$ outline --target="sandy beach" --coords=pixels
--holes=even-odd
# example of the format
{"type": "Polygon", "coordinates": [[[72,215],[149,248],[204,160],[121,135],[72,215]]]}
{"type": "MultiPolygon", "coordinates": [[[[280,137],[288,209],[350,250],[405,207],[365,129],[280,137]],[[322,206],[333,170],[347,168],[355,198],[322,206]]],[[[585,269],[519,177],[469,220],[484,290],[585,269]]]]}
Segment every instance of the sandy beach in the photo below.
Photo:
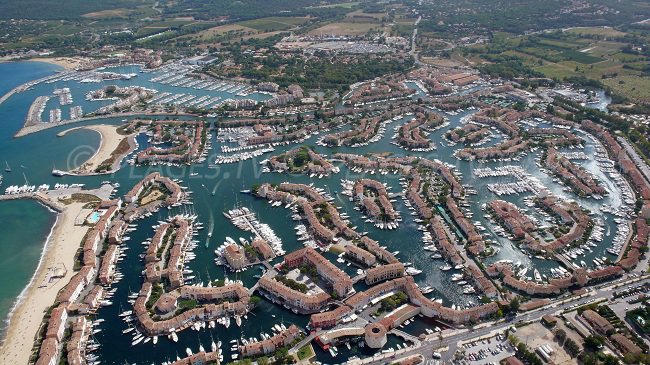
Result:
{"type": "Polygon", "coordinates": [[[62,57],[39,57],[35,58],[29,59],[29,61],[50,63],[51,64],[57,65],[62,67],[66,70],[73,70],[77,69],[81,66],[88,63],[88,60],[82,58],[62,57]]]}
{"type": "Polygon", "coordinates": [[[86,203],[71,203],[63,208],[62,212],[58,214],[57,220],[51,232],[42,254],[37,270],[29,285],[22,294],[22,297],[12,312],[6,337],[0,349],[0,357],[3,363],[28,364],[35,337],[38,331],[45,313],[49,307],[53,304],[58,293],[69,281],[74,274],[73,270],[75,253],[80,246],[82,240],[89,227],[75,224],[84,211],[83,207],[86,203]],[[45,279],[50,271],[58,269],[57,274],[62,275],[60,279],[49,282],[45,279]]]}
{"type": "Polygon", "coordinates": [[[134,135],[122,135],[117,132],[119,126],[111,125],[94,125],[70,129],[58,134],[58,136],[62,136],[70,131],[81,128],[95,131],[99,133],[101,137],[100,144],[94,155],[80,166],[69,172],[78,175],[96,174],[95,170],[106,161],[111,158],[113,154],[124,140],[128,140],[129,144],[128,150],[122,151],[115,157],[110,170],[104,173],[108,173],[116,171],[119,167],[120,163],[124,156],[130,152],[134,146],[132,139],[134,135]]]}

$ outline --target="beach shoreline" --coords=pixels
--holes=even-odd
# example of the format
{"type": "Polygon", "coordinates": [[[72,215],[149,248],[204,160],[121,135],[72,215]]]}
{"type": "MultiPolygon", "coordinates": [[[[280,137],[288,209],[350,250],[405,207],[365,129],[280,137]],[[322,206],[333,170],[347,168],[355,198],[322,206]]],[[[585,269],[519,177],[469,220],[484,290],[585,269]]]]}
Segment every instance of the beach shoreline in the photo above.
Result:
{"type": "Polygon", "coordinates": [[[66,71],[71,71],[76,69],[87,62],[87,60],[81,58],[71,57],[34,57],[36,58],[31,58],[26,61],[33,62],[42,62],[62,67],[66,71]]]}
{"type": "Polygon", "coordinates": [[[12,58],[4,57],[0,57],[0,63],[23,62],[41,62],[50,64],[58,66],[64,69],[60,71],[71,71],[76,69],[82,65],[86,64],[88,61],[87,59],[76,57],[43,57],[38,56],[34,57],[17,57],[12,58]]]}
{"type": "Polygon", "coordinates": [[[17,308],[21,305],[25,298],[27,291],[33,284],[37,276],[38,270],[41,266],[45,256],[45,252],[47,249],[48,242],[53,238],[54,230],[58,223],[62,212],[58,212],[48,205],[40,204],[50,212],[56,214],[55,222],[50,228],[49,232],[44,242],[36,269],[32,274],[29,281],[21,291],[14,301],[8,314],[4,321],[3,327],[0,333],[0,348],[4,342],[8,330],[10,326],[12,317],[17,308]]]}
{"type": "Polygon", "coordinates": [[[93,131],[99,133],[100,137],[100,143],[94,154],[86,161],[78,167],[72,167],[68,166],[70,174],[79,176],[101,174],[108,174],[119,170],[121,162],[125,156],[132,152],[135,146],[132,140],[134,138],[134,134],[126,135],[119,134],[117,130],[121,126],[104,124],[92,125],[72,128],[61,132],[56,135],[60,137],[71,131],[79,129],[84,129],[93,131]],[[125,151],[120,153],[114,157],[109,170],[100,173],[95,170],[108,160],[109,160],[120,147],[125,139],[130,147],[125,151]]]}
{"type": "Polygon", "coordinates": [[[7,320],[6,331],[0,347],[0,357],[5,361],[20,364],[25,364],[29,362],[35,340],[47,311],[54,303],[59,291],[68,283],[74,274],[74,257],[89,226],[76,225],[77,218],[84,210],[85,203],[75,202],[62,207],[50,232],[45,242],[38,265],[33,276],[18,298],[7,320]],[[53,282],[44,282],[49,272],[54,268],[58,269],[59,279],[53,282]]]}

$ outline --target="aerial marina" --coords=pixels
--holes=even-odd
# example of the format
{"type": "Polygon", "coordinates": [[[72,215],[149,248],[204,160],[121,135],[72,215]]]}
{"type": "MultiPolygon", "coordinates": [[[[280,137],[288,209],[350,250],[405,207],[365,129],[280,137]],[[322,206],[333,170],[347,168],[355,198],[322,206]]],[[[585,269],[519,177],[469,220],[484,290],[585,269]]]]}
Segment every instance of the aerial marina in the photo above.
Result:
{"type": "MultiPolygon", "coordinates": [[[[493,48],[494,58],[478,58],[479,49],[494,47],[494,37],[438,38],[448,28],[465,29],[466,24],[446,22],[449,9],[439,13],[440,20],[422,11],[431,1],[378,3],[325,1],[285,10],[263,25],[255,14],[243,18],[187,16],[162,17],[180,5],[193,15],[198,4],[182,0],[177,4],[163,2],[110,12],[109,22],[146,17],[146,28],[110,32],[94,37],[107,43],[73,57],[34,55],[50,63],[24,61],[0,63],[0,87],[6,94],[0,98],[0,157],[4,170],[0,176],[0,248],[7,291],[0,290],[0,314],[6,319],[0,356],[7,363],[45,365],[153,364],[157,365],[250,364],[469,364],[609,363],[642,364],[650,352],[650,342],[639,331],[647,307],[650,219],[650,169],[647,164],[647,119],[627,119],[630,109],[643,116],[643,107],[613,96],[615,74],[598,81],[547,76],[535,70],[551,65],[557,57],[573,58],[570,69],[587,74],[583,62],[600,68],[589,48],[553,53],[536,66],[506,58],[493,48]],[[129,47],[111,44],[124,37],[129,47]]],[[[530,27],[530,47],[582,36],[568,29],[552,33],[530,27]]],[[[632,45],[620,52],[644,59],[645,46],[632,45]]],[[[598,28],[600,33],[630,34],[630,29],[598,28]]],[[[512,31],[500,45],[507,49],[518,36],[512,31]]],[[[21,25],[19,20],[8,28],[8,40],[21,25]]],[[[633,38],[617,34],[608,43],[633,38]]],[[[593,10],[606,18],[609,7],[593,10]]],[[[606,36],[592,36],[588,41],[600,43],[606,36]]]]}
{"type": "MultiPolygon", "coordinates": [[[[273,265],[264,264],[261,271],[252,268],[270,260],[295,266],[287,256],[297,248],[284,242],[293,241],[311,251],[309,261],[323,265],[322,275],[337,275],[338,279],[328,279],[332,284],[345,285],[338,290],[338,297],[355,299],[355,290],[352,285],[358,275],[368,285],[381,287],[389,285],[408,294],[409,298],[432,311],[425,315],[441,316],[440,308],[447,308],[450,321],[462,321],[457,313],[464,311],[477,311],[479,316],[488,315],[493,309],[489,306],[477,305],[485,293],[495,293],[489,278],[492,271],[505,275],[505,279],[497,280],[500,285],[529,292],[534,287],[535,293],[557,293],[563,288],[559,281],[571,279],[577,270],[586,270],[589,276],[603,271],[615,273],[611,266],[627,243],[630,232],[624,221],[612,221],[620,211],[630,213],[619,190],[600,191],[601,200],[605,202],[600,209],[591,212],[599,217],[587,233],[588,239],[584,244],[570,247],[558,247],[557,255],[561,255],[564,262],[569,262],[571,267],[547,264],[554,261],[553,257],[541,257],[530,244],[521,247],[523,252],[513,258],[502,254],[505,242],[517,242],[522,240],[516,230],[506,234],[493,219],[483,223],[479,213],[466,204],[477,196],[472,194],[475,190],[486,191],[497,196],[542,196],[546,194],[572,194],[549,173],[532,173],[506,159],[497,169],[484,162],[481,166],[469,171],[439,162],[429,160],[392,157],[388,158],[369,158],[339,153],[331,155],[331,160],[324,159],[321,155],[304,148],[295,146],[320,137],[319,135],[307,136],[290,144],[273,142],[275,146],[265,150],[254,144],[249,144],[233,148],[214,139],[209,126],[199,124],[197,129],[191,121],[163,122],[149,121],[145,119],[134,119],[123,128],[140,134],[136,137],[139,146],[132,157],[126,157],[124,163],[131,163],[135,166],[164,166],[168,168],[180,168],[184,166],[218,164],[226,162],[242,162],[252,159],[251,166],[255,166],[263,152],[285,153],[268,158],[266,163],[275,171],[284,170],[303,173],[299,181],[311,181],[313,187],[287,184],[289,194],[277,201],[273,198],[272,209],[286,209],[299,220],[293,236],[276,232],[273,227],[280,223],[276,219],[269,224],[260,222],[258,216],[264,217],[259,209],[252,208],[250,204],[257,204],[251,195],[238,193],[242,189],[252,188],[257,196],[263,189],[267,198],[270,191],[266,186],[236,185],[235,195],[240,207],[225,206],[222,216],[241,232],[247,232],[247,237],[237,233],[225,233],[219,224],[206,238],[207,248],[216,254],[212,268],[200,268],[206,262],[199,259],[196,253],[204,249],[201,243],[205,234],[202,224],[196,222],[198,217],[195,213],[165,213],[165,217],[154,218],[169,209],[159,209],[165,206],[175,209],[181,209],[179,203],[189,204],[192,199],[192,207],[196,207],[197,200],[190,198],[203,190],[190,187],[186,190],[173,181],[158,177],[145,178],[145,183],[136,184],[141,187],[126,194],[122,201],[129,204],[124,211],[124,223],[119,225],[108,220],[105,227],[110,227],[108,242],[114,242],[97,260],[101,262],[97,269],[97,280],[100,284],[87,295],[83,301],[94,315],[94,320],[81,315],[71,326],[73,332],[78,331],[83,357],[88,363],[98,364],[107,356],[104,351],[107,333],[116,331],[120,334],[110,342],[126,336],[124,347],[159,346],[163,343],[182,343],[183,350],[166,354],[159,363],[170,364],[186,356],[205,353],[205,359],[218,361],[233,360],[243,357],[256,356],[257,343],[263,341],[277,342],[273,336],[281,336],[283,343],[290,344],[302,336],[299,327],[267,331],[233,338],[237,341],[228,346],[215,342],[215,334],[219,333],[219,343],[230,341],[231,336],[223,334],[233,328],[231,324],[237,322],[236,328],[248,328],[246,323],[257,310],[250,303],[251,295],[247,289],[252,281],[261,293],[262,301],[289,311],[287,317],[316,312],[311,319],[308,327],[328,332],[325,328],[337,325],[338,319],[347,326],[360,320],[348,321],[347,317],[356,310],[354,306],[346,311],[336,308],[331,316],[326,310],[322,315],[317,312],[324,309],[329,297],[311,281],[302,281],[291,271],[277,273],[273,265]],[[414,163],[432,171],[425,174],[440,174],[437,184],[449,184],[451,197],[442,206],[446,213],[442,217],[434,213],[420,197],[423,191],[436,197],[436,184],[422,190],[417,180],[422,180],[410,166],[414,163]],[[413,237],[423,243],[412,248],[397,245],[390,251],[373,239],[375,229],[393,231],[406,229],[420,233],[413,237]],[[135,257],[146,263],[144,283],[139,291],[132,292],[134,283],[131,272],[121,267],[131,256],[136,249],[135,257]],[[138,238],[132,239],[128,236],[140,231],[140,220],[146,221],[157,218],[153,235],[142,241],[146,252],[138,256],[138,248],[130,246],[130,242],[137,242],[138,238]],[[486,275],[480,272],[458,248],[459,240],[470,240],[473,250],[489,264],[486,275]],[[299,291],[304,285],[315,290],[310,297],[317,301],[307,307],[297,307],[280,299],[301,298],[303,294],[299,291]],[[336,265],[343,265],[341,270],[325,260],[318,252],[331,250],[330,246],[343,248],[345,254],[335,260],[336,265]],[[226,308],[216,307],[205,313],[211,302],[226,295],[236,307],[226,308]],[[120,307],[117,314],[124,326],[106,327],[109,319],[104,312],[114,312],[114,307],[120,307]],[[439,289],[435,282],[428,279],[433,274],[447,281],[456,294],[439,289]],[[194,300],[198,306],[178,317],[173,313],[178,312],[179,304],[194,300]],[[319,181],[330,181],[338,178],[340,187],[332,184],[325,190],[313,184],[319,181]],[[200,343],[192,345],[187,335],[187,328],[200,335],[200,343]],[[319,222],[319,209],[327,209],[331,222],[319,222]],[[606,208],[615,203],[609,200],[611,196],[621,196],[620,203],[613,208],[606,208]],[[213,145],[220,150],[221,155],[211,158],[209,151],[213,145]],[[156,196],[169,196],[162,206],[155,202],[156,196]],[[605,225],[613,225],[612,231],[617,234],[605,236],[605,225]],[[545,263],[531,269],[523,261],[545,263]],[[294,190],[311,201],[308,205],[297,195],[292,195],[294,190]],[[299,151],[301,155],[299,165],[294,162],[299,151]],[[165,140],[169,134],[176,135],[174,140],[165,140]],[[168,283],[164,287],[160,286],[161,277],[168,283]],[[167,238],[176,236],[175,241],[167,243],[167,238]],[[147,185],[153,183],[157,187],[152,191],[147,185]],[[462,180],[465,175],[473,178],[466,182],[462,180]],[[218,271],[223,264],[227,266],[226,271],[218,271]],[[401,193],[390,193],[396,186],[401,193]],[[339,171],[345,174],[340,178],[336,177],[339,171]],[[401,261],[398,257],[403,257],[412,262],[401,261]],[[305,171],[297,170],[302,166],[307,166],[305,171]],[[244,277],[232,280],[232,275],[244,277]],[[334,319],[324,320],[325,314],[334,319]],[[350,198],[341,200],[338,196],[346,196],[350,198]],[[129,285],[131,290],[119,289],[129,285]],[[153,311],[154,316],[149,317],[148,311],[153,311]],[[469,221],[474,214],[478,219],[469,221]],[[387,261],[383,266],[378,260],[387,261]],[[303,152],[309,164],[304,162],[303,152]],[[465,220],[474,227],[466,226],[465,220]],[[416,250],[429,253],[423,255],[416,250]],[[161,195],[156,189],[163,189],[161,195]],[[399,180],[391,176],[401,176],[399,180]],[[433,232],[429,232],[429,223],[433,232]],[[412,255],[420,256],[417,260],[412,255]],[[170,236],[169,232],[177,232],[170,236]],[[219,332],[211,332],[220,328],[219,332]]],[[[37,187],[13,185],[6,189],[6,194],[27,194],[51,189],[48,183],[37,187]]],[[[398,146],[391,144],[391,139],[380,134],[380,138],[370,142],[399,150],[398,146]]],[[[540,209],[536,216],[545,221],[546,226],[553,227],[555,218],[540,209]]],[[[605,170],[606,177],[612,176],[611,187],[626,186],[621,180],[614,180],[613,170],[605,170]]],[[[326,351],[329,356],[340,356],[345,347],[338,346],[337,350],[326,351]]],[[[536,222],[528,228],[533,235],[540,235],[536,222]]],[[[460,119],[450,115],[446,115],[452,128],[460,119]]],[[[609,166],[611,160],[601,155],[600,166],[609,166]]],[[[567,158],[572,157],[573,164],[581,162],[575,155],[561,155],[567,158]]],[[[255,138],[257,132],[247,132],[248,138],[255,138]]],[[[444,137],[444,129],[437,133],[439,139],[444,137]]],[[[223,196],[210,194],[208,200],[223,196]]],[[[589,148],[591,142],[587,140],[583,148],[589,148]]],[[[230,127],[230,133],[237,133],[235,127],[230,127]]],[[[61,301],[74,301],[78,299],[72,297],[61,301]]],[[[540,153],[534,147],[530,153],[540,153]]],[[[87,264],[92,264],[93,259],[88,258],[87,264]]],[[[407,346],[408,342],[393,346],[407,346]]],[[[479,199],[471,204],[476,204],[484,200],[479,199]]],[[[278,323],[278,327],[290,324],[278,323]]],[[[407,321],[418,320],[417,316],[407,321]]],[[[102,217],[110,218],[103,212],[102,217]]],[[[291,174],[293,181],[297,175],[291,174]]],[[[360,146],[349,147],[355,150],[360,146]]],[[[574,195],[573,199],[582,199],[574,195]]],[[[103,203],[110,209],[109,203],[103,203]]],[[[92,285],[91,281],[83,284],[92,285]]],[[[593,148],[601,148],[595,144],[593,148]]],[[[204,207],[196,211],[204,211],[204,207]]],[[[56,325],[51,322],[48,326],[56,325]]]]}

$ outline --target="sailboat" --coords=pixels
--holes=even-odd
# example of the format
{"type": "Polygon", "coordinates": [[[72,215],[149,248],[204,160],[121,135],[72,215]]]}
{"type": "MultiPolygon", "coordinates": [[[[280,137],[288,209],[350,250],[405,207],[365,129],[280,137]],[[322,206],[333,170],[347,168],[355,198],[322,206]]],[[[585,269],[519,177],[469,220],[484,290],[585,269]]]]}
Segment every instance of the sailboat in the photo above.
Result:
{"type": "Polygon", "coordinates": [[[11,172],[12,170],[10,166],[6,160],[5,161],[6,166],[5,168],[5,172],[11,172]]]}
{"type": "Polygon", "coordinates": [[[217,345],[214,341],[213,336],[212,338],[212,333],[211,335],[211,350],[212,352],[216,352],[217,350],[217,345]]]}
{"type": "Polygon", "coordinates": [[[203,346],[200,342],[200,338],[199,341],[199,352],[205,352],[205,350],[203,346]]]}

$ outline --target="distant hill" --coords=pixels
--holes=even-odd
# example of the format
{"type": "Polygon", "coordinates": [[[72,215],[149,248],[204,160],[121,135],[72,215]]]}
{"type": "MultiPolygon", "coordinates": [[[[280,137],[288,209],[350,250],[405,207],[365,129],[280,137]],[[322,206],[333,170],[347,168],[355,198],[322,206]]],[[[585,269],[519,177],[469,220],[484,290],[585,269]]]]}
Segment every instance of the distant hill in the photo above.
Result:
{"type": "Polygon", "coordinates": [[[104,10],[125,9],[134,9],[135,7],[149,4],[153,6],[155,0],[47,0],[0,0],[0,20],[16,19],[59,20],[59,19],[70,20],[78,19],[85,14],[104,10]]]}
{"type": "MultiPolygon", "coordinates": [[[[166,8],[167,15],[182,16],[190,15],[199,18],[214,18],[224,16],[240,19],[250,19],[268,16],[274,16],[298,12],[302,12],[304,8],[321,4],[324,1],[318,0],[212,0],[181,0],[166,8]]],[[[336,1],[340,3],[345,1],[336,1]]]]}

